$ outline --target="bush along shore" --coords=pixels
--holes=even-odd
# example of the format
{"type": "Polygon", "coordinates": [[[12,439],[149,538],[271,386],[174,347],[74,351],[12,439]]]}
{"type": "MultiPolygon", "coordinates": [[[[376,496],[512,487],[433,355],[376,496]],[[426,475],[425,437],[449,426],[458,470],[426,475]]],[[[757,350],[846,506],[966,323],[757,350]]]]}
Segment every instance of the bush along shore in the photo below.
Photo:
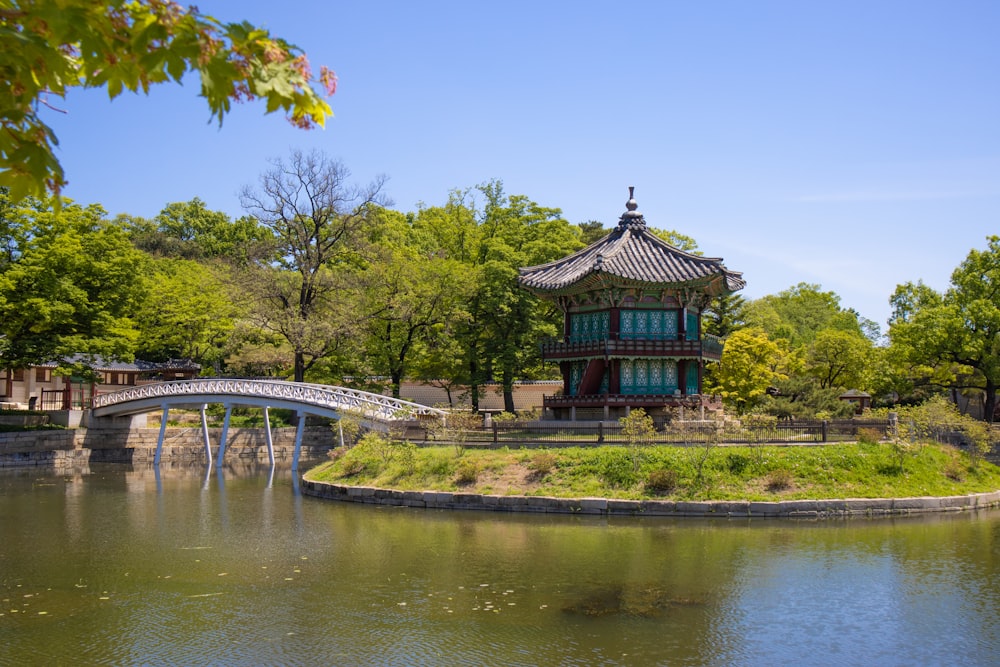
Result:
{"type": "MultiPolygon", "coordinates": [[[[369,432],[354,447],[332,450],[330,459],[305,475],[307,483],[334,485],[347,497],[344,488],[389,489],[403,493],[421,491],[468,495],[690,502],[718,501],[773,502],[843,499],[889,499],[966,496],[1000,491],[1000,468],[979,457],[948,445],[881,442],[871,441],[815,447],[800,447],[700,445],[687,447],[634,445],[545,449],[513,449],[483,450],[452,446],[418,447],[369,432]]],[[[973,507],[988,504],[973,501],[960,506],[973,507]]]]}

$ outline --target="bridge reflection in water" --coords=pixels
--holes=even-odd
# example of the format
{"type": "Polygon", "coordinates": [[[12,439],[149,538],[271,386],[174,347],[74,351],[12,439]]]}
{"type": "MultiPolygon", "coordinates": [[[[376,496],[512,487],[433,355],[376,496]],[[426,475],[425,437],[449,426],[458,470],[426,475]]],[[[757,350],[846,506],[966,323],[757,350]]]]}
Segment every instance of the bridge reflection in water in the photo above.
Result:
{"type": "MultiPolygon", "coordinates": [[[[268,412],[271,407],[337,419],[346,412],[359,416],[365,428],[386,431],[391,423],[416,418],[445,419],[445,411],[411,402],[344,387],[270,380],[220,379],[193,379],[138,386],[94,397],[92,415],[97,418],[128,416],[162,410],[161,423],[154,463],[159,466],[170,408],[199,410],[207,462],[212,464],[206,409],[209,404],[221,403],[226,407],[218,454],[219,463],[224,459],[232,408],[237,405],[263,408],[266,445],[270,463],[274,464],[273,444],[268,412]]],[[[305,419],[299,418],[297,424],[292,469],[297,471],[305,419]]]]}

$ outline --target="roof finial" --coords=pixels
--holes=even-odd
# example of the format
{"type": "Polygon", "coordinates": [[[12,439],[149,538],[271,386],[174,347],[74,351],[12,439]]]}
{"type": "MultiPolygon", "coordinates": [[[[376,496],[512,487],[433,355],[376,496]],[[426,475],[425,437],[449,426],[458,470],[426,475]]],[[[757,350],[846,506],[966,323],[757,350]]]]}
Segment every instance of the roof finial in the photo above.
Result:
{"type": "Polygon", "coordinates": [[[629,199],[626,204],[626,211],[621,217],[619,225],[623,227],[638,226],[645,227],[645,222],[641,213],[637,211],[638,206],[634,196],[634,186],[629,186],[629,199]]]}

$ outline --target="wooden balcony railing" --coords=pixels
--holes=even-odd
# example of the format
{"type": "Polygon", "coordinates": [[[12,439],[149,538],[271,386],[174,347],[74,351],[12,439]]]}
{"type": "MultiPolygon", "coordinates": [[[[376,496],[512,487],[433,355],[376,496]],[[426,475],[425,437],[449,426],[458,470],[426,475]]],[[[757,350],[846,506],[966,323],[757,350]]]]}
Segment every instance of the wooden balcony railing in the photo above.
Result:
{"type": "Polygon", "coordinates": [[[715,336],[705,335],[702,340],[690,340],[647,337],[638,338],[631,335],[627,338],[612,334],[602,338],[582,339],[567,338],[547,340],[541,344],[542,359],[551,360],[574,358],[629,356],[669,356],[707,358],[717,360],[721,358],[723,342],[715,336]]]}

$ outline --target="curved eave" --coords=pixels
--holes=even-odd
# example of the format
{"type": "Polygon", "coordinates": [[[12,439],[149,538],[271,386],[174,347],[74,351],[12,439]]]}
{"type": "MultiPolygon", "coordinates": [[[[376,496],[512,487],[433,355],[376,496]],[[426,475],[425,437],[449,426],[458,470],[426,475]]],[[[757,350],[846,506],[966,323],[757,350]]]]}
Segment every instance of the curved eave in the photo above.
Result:
{"type": "Polygon", "coordinates": [[[584,249],[554,262],[520,269],[519,282],[523,287],[539,295],[557,295],[613,286],[669,289],[690,288],[697,285],[705,286],[704,293],[715,295],[737,291],[745,285],[740,273],[727,270],[720,258],[709,258],[689,253],[676,248],[648,231],[644,226],[627,226],[621,226],[605,237],[584,249]]]}
{"type": "Polygon", "coordinates": [[[602,271],[590,271],[581,278],[573,282],[559,285],[533,285],[520,281],[522,287],[542,298],[554,299],[560,297],[608,289],[628,289],[673,291],[694,290],[710,296],[734,293],[745,286],[745,282],[738,274],[730,272],[686,281],[672,282],[658,282],[639,280],[602,271]]]}

